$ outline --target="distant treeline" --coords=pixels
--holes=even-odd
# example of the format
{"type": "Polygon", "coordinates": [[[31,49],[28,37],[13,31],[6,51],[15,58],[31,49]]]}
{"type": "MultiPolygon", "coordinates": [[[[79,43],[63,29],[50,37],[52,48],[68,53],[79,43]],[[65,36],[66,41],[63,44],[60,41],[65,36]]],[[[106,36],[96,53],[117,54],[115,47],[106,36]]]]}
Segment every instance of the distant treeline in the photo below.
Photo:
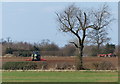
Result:
{"type": "MultiPolygon", "coordinates": [[[[12,40],[6,39],[8,40],[1,40],[0,44],[2,44],[2,55],[8,54],[12,54],[16,56],[22,56],[27,57],[32,55],[30,54],[34,51],[38,51],[40,52],[42,56],[76,56],[78,54],[77,50],[74,45],[68,43],[68,44],[63,47],[59,47],[58,45],[54,43],[49,41],[50,40],[44,40],[40,43],[35,43],[31,44],[33,43],[23,42],[13,42],[12,40]]],[[[103,53],[107,54],[109,53],[113,53],[117,55],[118,53],[118,46],[116,46],[113,44],[111,44],[107,43],[107,44],[100,47],[100,49],[99,53],[103,53]]],[[[84,49],[84,56],[97,56],[96,49],[97,51],[97,46],[95,45],[86,45],[84,49]]]]}

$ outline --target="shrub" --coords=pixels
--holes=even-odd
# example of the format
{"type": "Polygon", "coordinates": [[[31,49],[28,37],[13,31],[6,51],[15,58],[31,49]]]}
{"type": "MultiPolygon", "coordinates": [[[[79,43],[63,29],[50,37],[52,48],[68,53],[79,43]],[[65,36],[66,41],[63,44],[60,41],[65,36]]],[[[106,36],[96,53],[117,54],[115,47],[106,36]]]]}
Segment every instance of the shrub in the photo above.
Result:
{"type": "Polygon", "coordinates": [[[11,48],[6,48],[5,53],[6,54],[13,54],[13,51],[15,51],[11,48]]]}
{"type": "Polygon", "coordinates": [[[17,50],[19,51],[14,51],[13,54],[15,56],[21,56],[26,57],[30,57],[32,53],[32,51],[24,50],[17,50]]]}
{"type": "Polygon", "coordinates": [[[58,63],[55,65],[55,69],[60,70],[62,70],[69,69],[67,70],[74,69],[74,66],[66,62],[62,62],[64,63],[58,63]]]}
{"type": "Polygon", "coordinates": [[[36,62],[37,66],[38,69],[42,69],[43,70],[48,69],[48,65],[47,62],[43,61],[43,63],[41,60],[40,62],[36,62]]]}
{"type": "Polygon", "coordinates": [[[95,69],[98,70],[100,63],[96,62],[92,64],[95,69]]]}
{"type": "Polygon", "coordinates": [[[68,65],[68,63],[57,63],[55,67],[55,69],[62,70],[67,69],[68,65]]]}
{"type": "Polygon", "coordinates": [[[115,69],[115,67],[111,62],[107,61],[101,61],[103,62],[99,62],[93,63],[93,67],[94,66],[96,70],[111,70],[115,69]]]}
{"type": "Polygon", "coordinates": [[[26,70],[37,69],[37,64],[33,62],[6,62],[5,65],[4,63],[2,68],[6,70],[26,70]]]}

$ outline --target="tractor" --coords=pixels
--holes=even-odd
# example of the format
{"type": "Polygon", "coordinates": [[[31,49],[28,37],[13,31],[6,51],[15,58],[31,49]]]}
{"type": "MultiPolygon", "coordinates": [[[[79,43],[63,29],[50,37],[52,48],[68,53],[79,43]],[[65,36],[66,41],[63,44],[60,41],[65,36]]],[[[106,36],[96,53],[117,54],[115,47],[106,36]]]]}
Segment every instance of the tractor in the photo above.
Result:
{"type": "Polygon", "coordinates": [[[31,56],[31,59],[26,59],[26,61],[46,61],[46,59],[41,59],[41,56],[39,52],[34,51],[31,56]]]}

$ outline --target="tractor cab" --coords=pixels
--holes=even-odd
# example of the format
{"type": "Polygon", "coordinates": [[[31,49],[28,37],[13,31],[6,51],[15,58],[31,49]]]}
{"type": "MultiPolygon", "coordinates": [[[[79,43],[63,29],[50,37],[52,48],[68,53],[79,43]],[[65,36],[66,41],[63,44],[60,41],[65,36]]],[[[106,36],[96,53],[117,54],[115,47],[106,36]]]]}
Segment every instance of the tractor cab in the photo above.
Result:
{"type": "Polygon", "coordinates": [[[41,56],[39,52],[33,52],[31,56],[32,61],[40,61],[41,60],[41,56]]]}
{"type": "Polygon", "coordinates": [[[31,58],[32,59],[26,59],[26,61],[46,61],[46,59],[41,59],[41,57],[40,53],[35,51],[35,52],[32,53],[31,58]]]}

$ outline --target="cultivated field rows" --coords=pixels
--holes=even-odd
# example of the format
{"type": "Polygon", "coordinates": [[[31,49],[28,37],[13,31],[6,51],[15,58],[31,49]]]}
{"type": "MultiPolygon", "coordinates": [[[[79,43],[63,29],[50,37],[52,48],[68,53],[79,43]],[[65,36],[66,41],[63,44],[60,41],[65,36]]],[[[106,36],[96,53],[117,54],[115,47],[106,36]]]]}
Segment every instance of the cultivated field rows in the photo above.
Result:
{"type": "MultiPolygon", "coordinates": [[[[118,70],[118,57],[83,57],[84,66],[89,69],[95,69],[95,66],[94,68],[93,63],[105,62],[109,62],[113,64],[111,65],[114,65],[116,70],[117,68],[118,70]]],[[[59,57],[55,56],[57,57],[51,56],[43,56],[41,57],[48,60],[46,61],[48,65],[49,70],[50,69],[54,69],[54,67],[61,64],[65,64],[72,65],[73,69],[75,64],[76,58],[74,57],[59,57]]],[[[3,57],[2,60],[2,64],[4,64],[6,62],[12,62],[25,61],[26,59],[30,59],[30,57],[3,57]]],[[[36,62],[39,64],[40,61],[36,62]]]]}

